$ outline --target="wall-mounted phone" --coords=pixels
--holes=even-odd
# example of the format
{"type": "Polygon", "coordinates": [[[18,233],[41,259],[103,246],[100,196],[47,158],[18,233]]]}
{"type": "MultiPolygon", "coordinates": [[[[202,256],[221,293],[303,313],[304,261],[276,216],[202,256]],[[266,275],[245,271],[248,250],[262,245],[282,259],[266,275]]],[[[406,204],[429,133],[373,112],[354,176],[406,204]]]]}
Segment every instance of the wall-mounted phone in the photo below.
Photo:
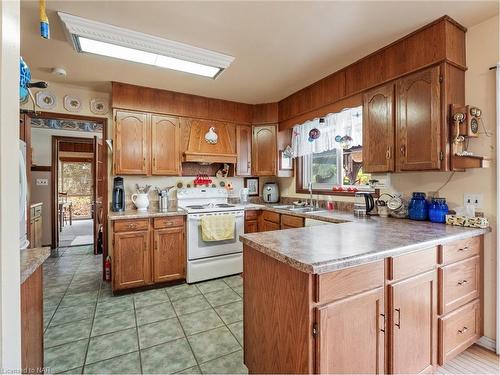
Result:
{"type": "Polygon", "coordinates": [[[452,138],[454,143],[459,143],[464,141],[466,137],[478,137],[479,127],[479,123],[482,112],[478,107],[470,106],[468,105],[464,106],[452,104],[451,109],[451,116],[453,124],[452,131],[452,138]]]}

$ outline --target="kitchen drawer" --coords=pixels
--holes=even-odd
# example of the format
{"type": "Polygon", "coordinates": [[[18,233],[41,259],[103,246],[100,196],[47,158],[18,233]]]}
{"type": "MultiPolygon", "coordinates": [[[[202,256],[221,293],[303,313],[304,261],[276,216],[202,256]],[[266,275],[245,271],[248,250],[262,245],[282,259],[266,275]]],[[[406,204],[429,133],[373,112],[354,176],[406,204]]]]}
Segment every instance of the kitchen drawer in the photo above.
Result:
{"type": "Polygon", "coordinates": [[[245,219],[248,220],[256,220],[258,217],[259,211],[255,210],[248,210],[250,211],[245,211],[245,219]]]}
{"type": "Polygon", "coordinates": [[[281,223],[282,227],[295,227],[295,228],[304,226],[304,218],[290,215],[286,215],[282,214],[281,217],[281,223]]]}
{"type": "Polygon", "coordinates": [[[156,229],[162,228],[175,227],[184,226],[184,216],[165,216],[167,217],[154,218],[153,225],[155,230],[156,229]]]}
{"type": "Polygon", "coordinates": [[[431,270],[437,266],[437,247],[433,247],[423,250],[421,250],[407,254],[388,258],[388,279],[394,281],[410,277],[431,270]]]}
{"type": "Polygon", "coordinates": [[[149,228],[149,220],[147,219],[136,219],[132,220],[118,220],[114,221],[114,227],[113,227],[115,232],[124,232],[131,231],[148,230],[149,228]]]}
{"type": "Polygon", "coordinates": [[[480,279],[480,256],[475,256],[450,265],[439,268],[438,274],[439,280],[439,314],[445,314],[474,299],[479,297],[480,279]]]}
{"type": "Polygon", "coordinates": [[[440,246],[439,255],[439,262],[442,264],[448,264],[462,260],[479,254],[481,247],[481,236],[477,236],[462,240],[449,243],[440,246]]]}
{"type": "Polygon", "coordinates": [[[439,365],[442,365],[455,356],[463,351],[479,339],[481,334],[481,323],[480,304],[479,300],[475,300],[470,303],[439,319],[438,321],[439,339],[438,357],[439,365]]]}
{"type": "Polygon", "coordinates": [[[374,262],[337,271],[321,274],[316,276],[316,285],[315,302],[323,304],[329,302],[343,298],[380,287],[384,285],[384,260],[374,262]]]}
{"type": "Polygon", "coordinates": [[[278,213],[268,211],[264,211],[263,214],[263,219],[267,221],[274,222],[272,223],[280,224],[280,214],[278,213]]]}

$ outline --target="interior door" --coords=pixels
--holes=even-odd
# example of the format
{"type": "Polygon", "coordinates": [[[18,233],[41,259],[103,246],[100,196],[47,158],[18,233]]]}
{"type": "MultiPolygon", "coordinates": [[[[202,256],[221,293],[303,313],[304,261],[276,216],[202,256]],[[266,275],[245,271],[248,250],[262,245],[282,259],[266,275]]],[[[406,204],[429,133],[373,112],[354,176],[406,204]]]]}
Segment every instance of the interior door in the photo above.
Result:
{"type": "Polygon", "coordinates": [[[389,286],[391,317],[391,361],[392,367],[389,373],[396,374],[411,374],[426,373],[431,371],[436,359],[437,339],[437,311],[436,307],[437,303],[436,271],[431,271],[393,284],[389,286]]]}
{"type": "Polygon", "coordinates": [[[382,287],[373,290],[340,300],[318,308],[316,312],[318,325],[317,352],[319,357],[317,364],[317,373],[324,374],[380,374],[384,373],[385,322],[384,305],[384,291],[382,287]]]}
{"type": "Polygon", "coordinates": [[[103,219],[103,202],[104,180],[103,170],[104,164],[103,150],[104,150],[103,140],[95,136],[93,148],[94,155],[93,160],[93,170],[94,174],[93,183],[94,183],[93,190],[92,215],[93,220],[94,254],[102,253],[103,239],[103,233],[101,233],[101,241],[99,241],[99,232],[104,230],[103,219]]]}
{"type": "Polygon", "coordinates": [[[435,170],[440,168],[442,156],[441,152],[440,99],[440,78],[439,67],[433,67],[398,80],[398,94],[396,132],[397,162],[398,170],[404,171],[419,170],[435,170]]]}

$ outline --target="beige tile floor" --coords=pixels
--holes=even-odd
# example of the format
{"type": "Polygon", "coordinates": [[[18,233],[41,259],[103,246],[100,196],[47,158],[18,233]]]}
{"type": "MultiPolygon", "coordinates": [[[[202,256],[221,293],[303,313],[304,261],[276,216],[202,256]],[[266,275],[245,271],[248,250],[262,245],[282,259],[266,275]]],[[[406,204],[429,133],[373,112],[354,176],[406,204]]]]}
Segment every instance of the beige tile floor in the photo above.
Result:
{"type": "Polygon", "coordinates": [[[130,373],[228,373],[235,374],[248,372],[242,361],[242,280],[239,275],[191,285],[184,284],[113,297],[109,284],[102,281],[101,266],[102,258],[92,254],[91,245],[59,250],[58,258],[49,258],[44,265],[44,325],[45,365],[53,373],[130,373]]]}

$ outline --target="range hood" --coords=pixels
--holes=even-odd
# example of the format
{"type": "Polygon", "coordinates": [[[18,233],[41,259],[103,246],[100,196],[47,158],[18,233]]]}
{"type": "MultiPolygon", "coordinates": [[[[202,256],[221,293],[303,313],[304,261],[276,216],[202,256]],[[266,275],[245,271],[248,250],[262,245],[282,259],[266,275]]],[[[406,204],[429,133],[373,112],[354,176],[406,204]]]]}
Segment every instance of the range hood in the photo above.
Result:
{"type": "Polygon", "coordinates": [[[233,141],[234,137],[234,128],[227,124],[219,122],[206,120],[192,120],[190,124],[189,135],[189,139],[187,149],[184,153],[184,162],[214,163],[230,163],[235,164],[237,160],[237,155],[235,151],[235,146],[233,141]]]}

